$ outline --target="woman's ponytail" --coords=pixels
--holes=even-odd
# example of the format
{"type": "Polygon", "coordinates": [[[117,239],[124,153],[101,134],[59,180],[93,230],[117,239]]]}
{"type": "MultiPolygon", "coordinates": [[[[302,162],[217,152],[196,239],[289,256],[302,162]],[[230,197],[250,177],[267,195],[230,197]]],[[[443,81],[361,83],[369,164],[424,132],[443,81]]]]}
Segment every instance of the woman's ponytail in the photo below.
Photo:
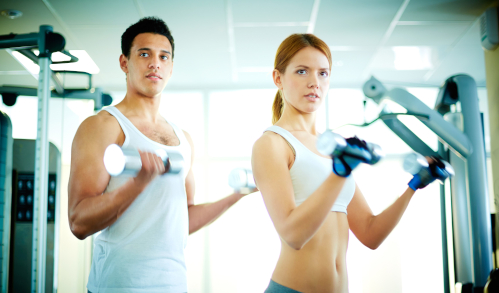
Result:
{"type": "Polygon", "coordinates": [[[275,97],[272,108],[272,124],[275,124],[280,118],[282,114],[284,104],[283,103],[283,99],[281,91],[282,90],[278,90],[275,97]]]}

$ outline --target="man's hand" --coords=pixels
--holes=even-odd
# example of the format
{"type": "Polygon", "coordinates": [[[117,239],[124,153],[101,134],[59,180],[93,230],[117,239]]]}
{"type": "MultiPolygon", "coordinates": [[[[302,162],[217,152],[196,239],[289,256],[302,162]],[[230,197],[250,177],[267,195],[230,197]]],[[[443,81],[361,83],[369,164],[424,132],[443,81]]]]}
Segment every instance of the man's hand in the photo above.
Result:
{"type": "Polygon", "coordinates": [[[163,160],[160,157],[153,153],[147,152],[143,152],[139,150],[140,155],[142,164],[142,168],[134,179],[135,183],[145,188],[155,177],[161,174],[165,173],[165,168],[163,160]]]}

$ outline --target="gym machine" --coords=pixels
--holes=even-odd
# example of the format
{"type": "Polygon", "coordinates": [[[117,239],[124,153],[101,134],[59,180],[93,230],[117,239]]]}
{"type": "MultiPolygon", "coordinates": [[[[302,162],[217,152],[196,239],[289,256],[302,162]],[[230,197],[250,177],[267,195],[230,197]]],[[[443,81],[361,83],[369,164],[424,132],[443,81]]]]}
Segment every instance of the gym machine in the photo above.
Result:
{"type": "Polygon", "coordinates": [[[1,247],[0,256],[1,263],[0,270],[0,289],[2,293],[8,292],[8,286],[10,255],[11,211],[12,185],[12,154],[13,150],[12,129],[11,119],[4,113],[0,111],[0,226],[2,229],[0,236],[0,243],[1,247]]]}
{"type": "MultiPolygon", "coordinates": [[[[50,188],[49,183],[49,153],[48,130],[48,113],[49,97],[54,96],[82,99],[91,98],[95,100],[97,108],[110,103],[109,95],[105,96],[102,91],[92,88],[81,90],[65,90],[58,77],[58,72],[51,71],[50,64],[75,62],[79,60],[64,50],[65,40],[63,36],[53,32],[53,27],[46,25],[41,25],[38,32],[26,34],[12,34],[0,36],[0,49],[16,50],[39,65],[40,69],[38,77],[38,88],[34,89],[18,87],[1,87],[2,100],[8,105],[13,105],[19,95],[38,96],[38,108],[37,137],[34,155],[31,162],[33,175],[32,188],[33,186],[32,236],[30,273],[27,273],[30,277],[29,287],[31,292],[42,292],[46,291],[47,243],[47,219],[49,197],[47,192],[50,188]],[[70,57],[70,61],[52,62],[51,57],[54,52],[60,52],[70,57]],[[51,94],[50,85],[52,79],[55,89],[51,94]],[[32,49],[38,49],[39,54],[35,55],[32,49]],[[92,93],[98,93],[92,97],[92,93]]],[[[54,242],[54,257],[57,258],[57,242],[54,242]]],[[[7,271],[3,270],[2,278],[6,280],[7,271]]],[[[55,235],[57,235],[57,224],[55,224],[55,235]]],[[[89,76],[89,86],[91,86],[91,76],[89,76]]],[[[76,74],[86,74],[80,72],[76,74]]]]}
{"type": "MultiPolygon", "coordinates": [[[[10,239],[11,243],[9,279],[9,292],[31,292],[31,269],[33,226],[33,204],[34,178],[35,140],[19,139],[14,139],[12,161],[12,195],[11,232],[10,239]]],[[[59,241],[59,221],[60,197],[59,193],[60,179],[61,154],[55,145],[49,142],[49,151],[48,166],[49,170],[47,186],[48,191],[46,217],[47,228],[45,286],[43,292],[52,293],[57,292],[58,247],[59,241]]]]}
{"type": "Polygon", "coordinates": [[[485,151],[482,121],[480,115],[476,85],[475,81],[468,75],[460,74],[448,78],[440,90],[433,110],[404,89],[396,88],[388,91],[374,76],[363,85],[364,94],[382,107],[379,118],[413,150],[425,156],[434,156],[449,162],[455,170],[455,175],[451,180],[450,195],[451,193],[454,255],[449,255],[447,248],[447,226],[445,206],[445,186],[441,185],[441,217],[444,287],[444,292],[450,292],[450,287],[449,270],[449,257],[455,258],[455,281],[463,284],[462,293],[482,292],[492,268],[492,238],[489,201],[487,186],[485,151]],[[417,118],[439,137],[439,148],[437,152],[431,148],[398,119],[398,115],[411,115],[417,118]],[[406,113],[394,113],[389,107],[389,102],[394,102],[406,109],[406,113]],[[454,106],[459,102],[461,111],[456,111],[460,107],[454,106]]]}
{"type": "MultiPolygon", "coordinates": [[[[39,30],[39,32],[19,35],[13,34],[0,36],[0,49],[30,50],[35,48],[39,49],[38,62],[40,69],[38,83],[38,115],[36,148],[34,177],[33,208],[33,231],[32,242],[31,279],[30,284],[31,292],[43,292],[45,289],[45,278],[46,266],[47,206],[48,197],[46,192],[48,179],[48,106],[50,90],[50,80],[52,73],[50,67],[52,53],[64,50],[65,44],[65,40],[63,36],[53,32],[52,26],[42,25],[39,30]]],[[[74,60],[76,58],[68,53],[64,53],[74,60]]]]}
{"type": "MultiPolygon", "coordinates": [[[[86,72],[72,71],[58,71],[50,70],[50,66],[47,66],[48,74],[55,89],[49,92],[51,97],[59,98],[82,99],[89,99],[94,100],[94,110],[99,110],[104,106],[109,106],[112,102],[112,97],[108,94],[103,92],[101,87],[94,88],[92,84],[92,74],[86,72]],[[64,74],[83,75],[88,76],[88,84],[87,88],[69,89],[64,88],[64,83],[61,76],[64,74]]],[[[59,34],[52,32],[52,27],[48,26],[40,26],[40,33],[34,33],[23,35],[19,35],[13,34],[0,36],[0,49],[6,49],[10,52],[14,50],[20,53],[35,63],[40,65],[40,73],[42,73],[41,60],[46,57],[42,54],[36,55],[32,50],[38,48],[38,45],[45,44],[47,50],[53,53],[59,51],[71,58],[67,61],[50,62],[53,64],[72,63],[78,61],[78,58],[72,55],[64,49],[65,41],[63,37],[59,34]],[[42,34],[45,30],[45,35],[42,34]]],[[[2,85],[0,91],[4,104],[10,106],[14,105],[18,96],[38,96],[37,89],[26,87],[2,85]]]]}
{"type": "MultiPolygon", "coordinates": [[[[95,88],[92,87],[92,75],[86,72],[66,71],[53,71],[53,73],[60,74],[75,74],[88,76],[88,84],[87,88],[77,89],[69,89],[63,88],[59,92],[56,87],[51,91],[50,95],[52,98],[81,99],[94,100],[94,110],[97,111],[112,103],[112,97],[108,94],[103,92],[103,89],[99,87],[95,88]]],[[[18,96],[37,96],[37,88],[32,88],[17,86],[8,86],[4,85],[0,87],[0,93],[2,96],[3,103],[9,106],[14,106],[18,96]]]]}

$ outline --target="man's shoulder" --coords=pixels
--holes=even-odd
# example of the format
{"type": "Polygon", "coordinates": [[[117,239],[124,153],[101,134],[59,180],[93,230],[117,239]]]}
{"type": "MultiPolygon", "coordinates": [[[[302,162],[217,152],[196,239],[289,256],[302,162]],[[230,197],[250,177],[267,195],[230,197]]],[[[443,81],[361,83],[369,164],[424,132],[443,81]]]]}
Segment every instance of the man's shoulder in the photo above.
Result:
{"type": "Polygon", "coordinates": [[[115,124],[119,126],[119,124],[117,121],[109,112],[105,111],[101,111],[89,117],[88,117],[81,123],[79,128],[85,128],[89,127],[94,128],[94,127],[105,128],[112,127],[114,123],[115,124]]]}
{"type": "Polygon", "coordinates": [[[113,115],[106,111],[101,111],[85,119],[80,125],[77,132],[77,135],[88,137],[86,136],[90,136],[95,137],[95,138],[104,136],[113,137],[118,137],[122,131],[118,121],[113,115]]]}

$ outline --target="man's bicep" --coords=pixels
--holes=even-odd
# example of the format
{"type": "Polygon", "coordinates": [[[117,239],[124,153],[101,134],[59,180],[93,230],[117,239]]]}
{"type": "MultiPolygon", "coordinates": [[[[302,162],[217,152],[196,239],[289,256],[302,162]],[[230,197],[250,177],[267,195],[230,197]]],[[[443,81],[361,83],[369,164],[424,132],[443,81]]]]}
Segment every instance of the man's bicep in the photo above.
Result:
{"type": "Polygon", "coordinates": [[[78,130],[73,141],[72,150],[71,166],[69,188],[69,196],[70,202],[77,203],[86,197],[96,196],[103,193],[109,181],[110,177],[104,166],[103,159],[105,148],[110,144],[114,143],[116,139],[114,134],[109,132],[113,130],[105,127],[95,127],[96,121],[85,121],[78,130]]]}
{"type": "MultiPolygon", "coordinates": [[[[70,183],[71,187],[77,187],[79,192],[83,192],[90,195],[96,195],[102,193],[105,188],[110,177],[105,168],[103,162],[103,158],[104,152],[102,151],[100,146],[92,144],[91,138],[88,141],[77,143],[73,146],[72,151],[71,170],[70,183]]],[[[78,191],[76,190],[69,190],[72,191],[78,191]]]]}

